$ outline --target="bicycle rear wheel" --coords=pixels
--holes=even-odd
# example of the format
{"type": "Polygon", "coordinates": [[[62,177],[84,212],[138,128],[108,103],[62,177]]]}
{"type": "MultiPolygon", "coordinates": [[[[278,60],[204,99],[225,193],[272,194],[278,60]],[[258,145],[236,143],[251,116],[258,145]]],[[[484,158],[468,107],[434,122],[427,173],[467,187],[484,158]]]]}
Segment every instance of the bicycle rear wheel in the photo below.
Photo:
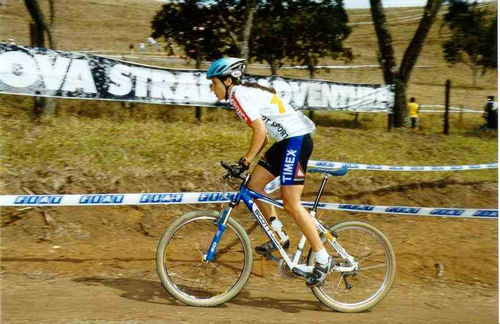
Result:
{"type": "MultiPolygon", "coordinates": [[[[395,275],[396,264],[394,252],[390,243],[383,233],[373,226],[366,223],[355,221],[348,221],[336,224],[329,229],[331,233],[336,233],[338,242],[359,264],[359,269],[348,273],[332,271],[321,286],[312,288],[313,294],[325,305],[337,311],[344,312],[360,312],[372,308],[384,298],[391,288],[395,275]]],[[[336,264],[342,266],[348,265],[322,235],[321,237],[326,249],[334,259],[336,264]]],[[[314,265],[314,256],[310,250],[307,261],[308,265],[314,265]]]]}
{"type": "Polygon", "coordinates": [[[203,256],[207,251],[216,232],[219,213],[214,211],[196,211],[184,215],[169,226],[162,236],[158,244],[156,260],[158,274],[163,285],[171,295],[180,301],[189,305],[206,307],[218,305],[228,301],[237,295],[243,288],[247,282],[251,272],[252,264],[252,252],[250,240],[244,229],[233,219],[229,217],[226,229],[218,245],[216,256],[212,262],[203,262],[203,256]]]}

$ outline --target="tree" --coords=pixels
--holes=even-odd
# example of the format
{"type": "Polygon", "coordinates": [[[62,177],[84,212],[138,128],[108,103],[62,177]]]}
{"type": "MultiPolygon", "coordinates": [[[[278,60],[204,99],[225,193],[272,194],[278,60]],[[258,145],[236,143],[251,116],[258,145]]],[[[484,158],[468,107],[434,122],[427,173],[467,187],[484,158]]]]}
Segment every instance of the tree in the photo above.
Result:
{"type": "Polygon", "coordinates": [[[370,0],[371,13],[378,42],[379,51],[378,55],[384,78],[385,83],[394,86],[395,98],[392,124],[396,127],[403,127],[407,121],[407,105],[406,94],[407,86],[413,68],[422,49],[425,40],[429,32],[439,10],[442,4],[443,0],[427,0],[423,15],[418,27],[403,56],[399,69],[397,68],[392,43],[392,37],[388,30],[385,15],[382,6],[381,0],[370,0]]]}
{"type": "MultiPolygon", "coordinates": [[[[34,22],[30,25],[30,29],[32,40],[32,45],[40,47],[46,47],[44,34],[46,33],[48,38],[49,48],[56,49],[56,43],[53,34],[53,29],[55,18],[55,0],[49,0],[49,11],[50,23],[47,22],[37,0],[25,0],[25,5],[33,21],[34,22]]],[[[55,116],[57,112],[57,106],[54,98],[36,97],[34,99],[33,116],[33,120],[38,121],[44,115],[51,117],[55,116]]]]}
{"type": "Polygon", "coordinates": [[[498,20],[496,15],[495,17],[490,23],[484,36],[483,41],[480,47],[480,53],[482,57],[480,61],[480,65],[485,69],[497,69],[498,61],[497,57],[498,49],[497,50],[498,42],[498,30],[497,28],[498,20]]]}
{"type": "Polygon", "coordinates": [[[244,59],[248,62],[249,54],[249,44],[253,26],[254,14],[255,16],[257,2],[256,0],[228,1],[217,0],[214,8],[217,12],[217,16],[224,25],[228,34],[232,40],[232,44],[237,50],[237,56],[238,56],[244,59]]]}
{"type": "Polygon", "coordinates": [[[287,2],[273,0],[275,1],[267,1],[257,8],[253,30],[253,35],[250,41],[250,56],[260,61],[266,61],[270,67],[272,75],[276,75],[279,68],[281,67],[286,56],[286,49],[288,41],[291,38],[289,25],[290,15],[288,8],[287,2]]]}
{"type": "Polygon", "coordinates": [[[255,0],[239,1],[204,1],[189,0],[181,2],[167,2],[153,19],[152,24],[153,32],[152,37],[156,38],[163,37],[167,40],[172,39],[182,46],[187,56],[196,60],[198,69],[203,59],[212,60],[225,55],[239,56],[248,59],[248,44],[253,24],[253,17],[255,10],[255,0]]]}
{"type": "Polygon", "coordinates": [[[212,7],[202,5],[197,1],[189,0],[180,3],[176,2],[169,2],[163,5],[162,9],[156,14],[152,21],[152,37],[156,38],[163,37],[167,40],[172,39],[184,49],[186,56],[196,61],[196,67],[199,69],[203,60],[212,60],[226,54],[231,54],[237,51],[229,45],[231,42],[225,34],[225,29],[221,22],[217,19],[216,14],[212,7]]]}
{"type": "Polygon", "coordinates": [[[50,22],[48,25],[45,18],[40,8],[39,4],[37,0],[25,0],[25,4],[28,11],[35,24],[37,29],[42,33],[46,32],[48,37],[49,48],[56,49],[55,40],[53,36],[53,29],[55,13],[55,7],[54,0],[49,0],[50,22]]]}
{"type": "Polygon", "coordinates": [[[287,41],[287,57],[300,64],[307,65],[311,78],[314,78],[315,67],[318,63],[320,57],[325,57],[330,55],[334,58],[338,58],[339,54],[345,52],[341,42],[346,39],[352,30],[347,26],[348,18],[342,0],[322,1],[298,0],[300,1],[290,1],[289,4],[291,15],[289,28],[291,37],[287,41]]]}
{"type": "Polygon", "coordinates": [[[476,2],[470,3],[466,0],[450,0],[450,5],[447,13],[444,17],[444,25],[448,26],[451,32],[451,37],[442,44],[443,48],[444,57],[446,61],[452,64],[462,63],[469,67],[472,73],[472,83],[475,88],[477,77],[480,70],[486,71],[488,69],[496,68],[496,50],[497,46],[496,19],[492,17],[487,10],[481,9],[476,2]]]}

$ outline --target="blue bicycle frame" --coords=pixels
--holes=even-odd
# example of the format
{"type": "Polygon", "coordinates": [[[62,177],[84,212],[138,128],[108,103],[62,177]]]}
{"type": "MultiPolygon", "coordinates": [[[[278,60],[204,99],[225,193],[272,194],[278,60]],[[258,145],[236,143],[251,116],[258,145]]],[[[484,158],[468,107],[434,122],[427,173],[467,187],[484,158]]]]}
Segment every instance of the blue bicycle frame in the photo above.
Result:
{"type": "MultiPolygon", "coordinates": [[[[295,254],[292,261],[275,237],[267,221],[255,202],[256,199],[283,209],[283,203],[265,196],[249,189],[246,187],[249,180],[249,174],[241,185],[239,190],[227,207],[223,211],[218,221],[218,229],[211,243],[207,253],[204,256],[204,262],[212,262],[216,254],[218,244],[226,228],[226,224],[233,208],[242,200],[269,238],[277,248],[283,259],[294,273],[305,277],[307,272],[312,271],[312,266],[299,265],[298,263],[306,242],[306,237],[302,235],[295,254]]],[[[318,221],[315,217],[318,204],[327,182],[328,174],[325,175],[310,214],[314,221],[317,228],[325,237],[344,260],[354,263],[354,259],[336,242],[336,239],[323,224],[318,221]]],[[[338,267],[338,271],[351,271],[352,267],[338,267]]]]}

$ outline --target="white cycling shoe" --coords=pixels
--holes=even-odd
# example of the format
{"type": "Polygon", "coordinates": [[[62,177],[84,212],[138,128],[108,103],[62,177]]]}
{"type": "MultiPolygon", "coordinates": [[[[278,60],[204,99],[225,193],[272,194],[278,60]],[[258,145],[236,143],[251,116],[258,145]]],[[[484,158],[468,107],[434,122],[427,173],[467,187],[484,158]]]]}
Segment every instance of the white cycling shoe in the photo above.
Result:
{"type": "Polygon", "coordinates": [[[330,255],[328,261],[326,264],[321,264],[316,262],[312,272],[308,277],[306,281],[306,286],[311,287],[321,286],[329,273],[333,266],[333,259],[330,255]]]}

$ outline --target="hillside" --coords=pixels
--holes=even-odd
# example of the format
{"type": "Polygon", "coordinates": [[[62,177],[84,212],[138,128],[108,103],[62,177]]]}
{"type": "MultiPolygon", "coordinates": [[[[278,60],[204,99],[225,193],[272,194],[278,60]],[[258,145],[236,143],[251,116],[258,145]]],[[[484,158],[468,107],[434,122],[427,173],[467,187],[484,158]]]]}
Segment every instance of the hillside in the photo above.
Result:
{"type": "MultiPolygon", "coordinates": [[[[75,50],[116,51],[128,53],[129,45],[134,43],[137,52],[139,42],[144,42],[151,33],[150,22],[156,11],[161,8],[161,2],[148,0],[104,1],[99,2],[87,0],[75,2],[64,0],[56,2],[55,36],[60,50],[75,50]],[[119,15],[109,14],[119,11],[119,15]]],[[[481,110],[487,96],[497,92],[497,81],[496,72],[489,72],[478,79],[478,88],[472,88],[471,72],[464,65],[448,66],[444,61],[440,45],[447,30],[441,30],[442,18],[446,9],[443,7],[427,39],[417,64],[426,68],[416,68],[412,74],[408,95],[416,97],[421,104],[442,104],[444,100],[444,84],[446,79],[450,78],[453,86],[451,104],[455,106],[473,107],[481,110]]],[[[399,62],[419,22],[418,17],[422,12],[422,8],[387,8],[386,14],[393,37],[395,53],[399,62]]],[[[2,25],[0,32],[0,40],[14,39],[20,44],[29,44],[29,35],[28,31],[29,16],[21,1],[10,1],[6,7],[0,10],[2,25]]],[[[353,31],[344,45],[352,48],[355,55],[352,65],[377,64],[377,44],[372,24],[352,25],[353,31]]],[[[346,82],[375,83],[383,83],[382,74],[379,69],[342,70],[320,71],[317,78],[346,82]]],[[[353,24],[371,22],[369,9],[348,10],[349,21],[353,24]]],[[[143,58],[134,58],[133,60],[155,65],[172,66],[187,66],[181,62],[165,62],[143,58]]],[[[301,71],[282,70],[281,75],[307,77],[307,72],[301,71]]],[[[320,64],[343,64],[325,58],[320,64]]],[[[261,69],[249,72],[264,73],[261,69]]],[[[496,11],[496,3],[489,6],[496,11]]]]}
{"type": "MultiPolygon", "coordinates": [[[[347,220],[365,221],[380,228],[393,244],[397,261],[397,278],[388,296],[374,310],[358,314],[333,313],[322,307],[300,280],[290,281],[280,277],[275,263],[255,255],[250,282],[238,297],[221,307],[207,309],[180,306],[161,286],[155,270],[156,245],[165,228],[182,213],[202,209],[219,209],[220,205],[29,208],[1,208],[1,323],[109,323],[137,321],[143,323],[183,322],[188,323],[210,322],[295,323],[330,323],[334,320],[369,323],[498,323],[498,228],[495,220],[403,216],[323,211],[317,214],[327,225],[347,220]],[[54,231],[43,220],[49,214],[58,227],[54,231]]],[[[236,161],[247,148],[252,133],[231,110],[204,108],[202,122],[196,121],[193,108],[156,105],[134,105],[125,107],[120,103],[59,99],[59,117],[37,123],[30,122],[33,98],[2,95],[0,99],[0,174],[3,179],[0,194],[23,194],[28,190],[41,194],[218,191],[222,190],[220,160],[236,161]]],[[[382,114],[323,113],[315,113],[316,129],[312,159],[349,162],[397,165],[452,165],[498,162],[498,140],[496,132],[476,132],[483,121],[480,114],[452,115],[450,136],[442,135],[442,116],[437,114],[422,115],[422,129],[415,133],[405,129],[386,130],[386,116],[382,114]]],[[[344,177],[331,178],[322,201],[391,206],[493,208],[498,207],[498,169],[461,172],[404,172],[351,171],[344,177]]],[[[59,50],[128,51],[129,44],[144,41],[150,34],[149,20],[162,4],[156,1],[126,0],[81,1],[57,0],[56,5],[56,33],[59,50]]],[[[423,103],[442,103],[445,78],[453,79],[452,104],[482,109],[486,96],[497,91],[497,73],[488,73],[478,81],[479,88],[472,88],[469,70],[462,66],[449,67],[442,61],[438,21],[433,29],[417,65],[428,67],[415,69],[410,84],[409,94],[423,103]]],[[[0,40],[14,38],[18,44],[28,44],[28,16],[22,2],[11,0],[0,12],[0,40]]],[[[376,43],[371,25],[356,25],[345,45],[352,47],[356,56],[353,65],[376,64],[376,43]]],[[[379,69],[319,71],[318,78],[348,82],[378,83],[383,79],[379,69]]],[[[418,22],[405,19],[389,27],[394,31],[396,54],[400,58],[418,22]]],[[[321,180],[320,175],[308,175],[303,197],[312,200],[321,180]]],[[[415,16],[422,12],[418,7],[386,10],[390,19],[415,16]]],[[[232,216],[248,230],[255,222],[240,204],[232,216]]],[[[292,220],[280,213],[295,248],[299,230],[292,220]]],[[[349,10],[350,22],[363,22],[370,19],[368,10],[349,10]]],[[[254,246],[268,240],[258,228],[249,235],[254,246]]],[[[142,63],[167,65],[166,61],[149,61],[145,55],[134,60],[142,63]]],[[[282,75],[306,77],[304,71],[282,70],[282,75]]],[[[167,66],[193,66],[180,60],[167,66]]],[[[325,59],[321,64],[344,64],[325,59]]],[[[182,256],[183,251],[171,251],[176,256],[182,256]]]]}

